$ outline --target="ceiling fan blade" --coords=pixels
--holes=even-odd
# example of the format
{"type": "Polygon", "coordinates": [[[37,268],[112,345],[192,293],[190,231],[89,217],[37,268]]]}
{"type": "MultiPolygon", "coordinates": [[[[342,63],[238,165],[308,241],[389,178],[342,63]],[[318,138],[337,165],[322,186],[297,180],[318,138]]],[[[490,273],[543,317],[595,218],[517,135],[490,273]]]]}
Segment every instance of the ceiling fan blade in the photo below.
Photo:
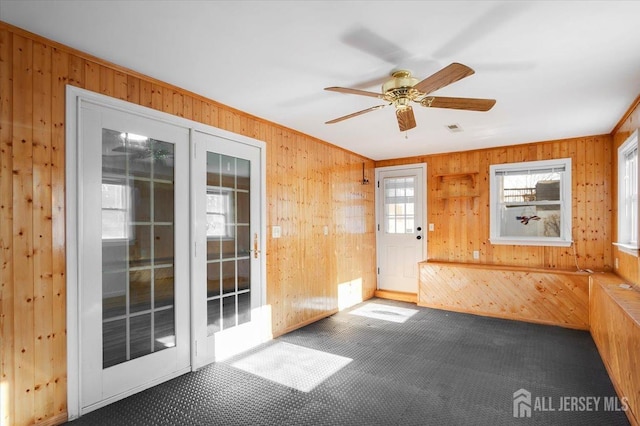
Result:
{"type": "Polygon", "coordinates": [[[347,88],[339,87],[328,87],[324,90],[331,91],[349,94],[353,94],[365,96],[378,98],[379,99],[383,99],[384,95],[383,94],[367,91],[356,89],[347,88]]]}
{"type": "Polygon", "coordinates": [[[399,127],[400,131],[406,131],[416,127],[416,123],[414,113],[412,107],[408,106],[403,108],[396,109],[396,114],[399,127]]]}
{"type": "Polygon", "coordinates": [[[468,98],[450,97],[425,97],[420,103],[421,105],[426,107],[441,108],[475,111],[483,111],[481,112],[489,111],[495,104],[497,100],[491,99],[468,98]]]}
{"type": "Polygon", "coordinates": [[[412,87],[419,91],[428,94],[473,74],[474,74],[474,70],[460,63],[453,63],[426,78],[412,87]]]}
{"type": "Polygon", "coordinates": [[[346,44],[369,54],[393,65],[397,65],[412,55],[401,47],[377,34],[365,27],[359,27],[353,29],[342,37],[342,41],[346,44]]]}
{"type": "Polygon", "coordinates": [[[387,73],[383,76],[375,77],[367,80],[358,82],[358,83],[353,85],[354,88],[358,89],[362,89],[369,88],[374,86],[381,87],[383,83],[387,82],[388,81],[390,77],[389,78],[390,73],[387,73]]]}
{"type": "Polygon", "coordinates": [[[325,124],[331,124],[335,123],[351,118],[370,112],[379,109],[383,108],[387,106],[383,104],[353,113],[325,122],[325,124]]]}
{"type": "Polygon", "coordinates": [[[531,6],[523,2],[500,2],[499,4],[490,8],[474,21],[469,23],[466,27],[462,27],[455,36],[443,45],[432,54],[434,58],[450,57],[455,56],[464,49],[470,47],[472,43],[486,37],[511,21],[519,14],[521,14],[531,6]]]}

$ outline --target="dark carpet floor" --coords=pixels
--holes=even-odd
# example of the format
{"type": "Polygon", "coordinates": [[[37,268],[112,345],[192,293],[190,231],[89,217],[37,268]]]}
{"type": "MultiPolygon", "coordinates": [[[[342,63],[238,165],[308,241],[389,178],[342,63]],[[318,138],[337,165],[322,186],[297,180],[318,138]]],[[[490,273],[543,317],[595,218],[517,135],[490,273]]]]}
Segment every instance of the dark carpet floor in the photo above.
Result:
{"type": "MultiPolygon", "coordinates": [[[[361,304],[278,338],[247,353],[185,375],[85,415],[69,425],[485,425],[629,425],[594,343],[588,332],[416,307],[412,304],[376,299],[361,304]],[[306,391],[278,383],[278,377],[296,369],[289,366],[276,372],[276,380],[266,379],[236,367],[245,360],[258,359],[265,350],[275,347],[289,349],[300,347],[335,355],[344,364],[320,383],[306,381],[306,391]],[[522,389],[526,393],[517,399],[523,415],[529,409],[530,417],[514,418],[514,393],[522,389]]],[[[304,371],[333,363],[330,359],[314,360],[305,352],[301,358],[304,371]]],[[[279,360],[269,359],[264,370],[273,372],[279,360]]]]}

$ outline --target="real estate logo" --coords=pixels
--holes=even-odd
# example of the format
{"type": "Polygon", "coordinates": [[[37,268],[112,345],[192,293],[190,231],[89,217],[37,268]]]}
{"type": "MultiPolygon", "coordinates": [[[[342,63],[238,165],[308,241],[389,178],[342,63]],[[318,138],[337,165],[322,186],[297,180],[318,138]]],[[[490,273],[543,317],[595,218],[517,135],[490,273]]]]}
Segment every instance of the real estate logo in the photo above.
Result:
{"type": "Polygon", "coordinates": [[[525,389],[520,389],[513,393],[513,416],[516,418],[523,418],[525,417],[530,418],[532,413],[531,400],[531,393],[525,389]]]}
{"type": "Polygon", "coordinates": [[[513,393],[513,418],[531,418],[533,412],[584,412],[607,411],[627,411],[628,407],[628,397],[619,398],[616,396],[561,396],[557,398],[553,398],[549,396],[537,396],[533,397],[530,391],[522,388],[513,393]]]}

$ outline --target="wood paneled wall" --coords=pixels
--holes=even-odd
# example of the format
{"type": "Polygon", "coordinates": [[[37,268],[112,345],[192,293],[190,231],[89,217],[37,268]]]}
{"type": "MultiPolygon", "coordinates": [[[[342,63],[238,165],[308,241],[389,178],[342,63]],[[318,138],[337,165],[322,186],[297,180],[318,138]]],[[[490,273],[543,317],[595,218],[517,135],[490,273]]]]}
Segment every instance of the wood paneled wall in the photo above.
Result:
{"type": "Polygon", "coordinates": [[[528,268],[427,261],[419,264],[419,284],[418,305],[434,308],[565,327],[585,330],[589,330],[589,273],[573,272],[528,268]]]}
{"type": "MultiPolygon", "coordinates": [[[[636,129],[640,128],[640,96],[639,96],[613,132],[612,167],[612,192],[614,202],[612,206],[613,227],[612,234],[613,241],[617,241],[617,217],[618,211],[617,207],[618,187],[618,149],[636,129]]],[[[618,266],[615,270],[616,273],[633,283],[640,284],[640,258],[621,251],[617,247],[613,247],[614,268],[616,258],[618,261],[618,266]]]]}
{"type": "Polygon", "coordinates": [[[66,311],[64,173],[65,165],[65,85],[69,84],[261,140],[267,142],[267,224],[282,226],[282,238],[267,240],[267,299],[272,308],[273,331],[275,336],[338,310],[338,291],[347,292],[354,300],[371,297],[375,289],[374,187],[360,185],[363,162],[369,177],[373,176],[373,161],[302,134],[230,108],[203,97],[111,64],[0,22],[0,249],[1,255],[0,286],[0,421],[3,425],[54,424],[66,420],[66,311]],[[325,225],[330,230],[327,237],[323,232],[325,225]]]}
{"type": "Polygon", "coordinates": [[[434,224],[435,231],[427,233],[427,258],[433,260],[466,263],[524,266],[538,268],[612,270],[611,222],[612,218],[611,174],[612,138],[608,135],[603,135],[462,152],[380,161],[376,161],[376,167],[427,162],[427,221],[434,224]],[[489,242],[489,165],[495,164],[572,157],[572,220],[574,247],[552,247],[493,245],[489,242]],[[444,199],[437,197],[437,175],[476,172],[477,197],[444,199]],[[479,251],[480,256],[478,260],[473,259],[473,250],[479,251]]]}
{"type": "Polygon", "coordinates": [[[625,281],[614,274],[595,274],[590,277],[590,298],[589,309],[591,321],[591,334],[613,383],[619,398],[624,398],[629,408],[626,413],[632,425],[640,425],[640,295],[638,288],[625,289],[618,286],[625,281]]]}

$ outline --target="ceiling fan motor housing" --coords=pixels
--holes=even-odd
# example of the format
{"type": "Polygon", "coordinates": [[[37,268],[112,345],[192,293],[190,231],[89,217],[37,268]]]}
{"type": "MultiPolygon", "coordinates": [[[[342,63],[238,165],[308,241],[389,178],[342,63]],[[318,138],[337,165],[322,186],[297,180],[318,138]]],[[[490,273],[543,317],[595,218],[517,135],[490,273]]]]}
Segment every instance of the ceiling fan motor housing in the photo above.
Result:
{"type": "Polygon", "coordinates": [[[392,78],[383,84],[382,88],[382,92],[385,93],[395,89],[406,88],[411,88],[419,82],[416,78],[412,77],[410,71],[401,70],[400,71],[396,71],[392,74],[392,78]]]}
{"type": "Polygon", "coordinates": [[[385,100],[392,102],[395,106],[400,108],[409,106],[410,102],[423,94],[412,87],[419,82],[417,79],[411,76],[411,72],[404,70],[394,71],[391,79],[384,83],[382,87],[382,90],[385,100]]]}

